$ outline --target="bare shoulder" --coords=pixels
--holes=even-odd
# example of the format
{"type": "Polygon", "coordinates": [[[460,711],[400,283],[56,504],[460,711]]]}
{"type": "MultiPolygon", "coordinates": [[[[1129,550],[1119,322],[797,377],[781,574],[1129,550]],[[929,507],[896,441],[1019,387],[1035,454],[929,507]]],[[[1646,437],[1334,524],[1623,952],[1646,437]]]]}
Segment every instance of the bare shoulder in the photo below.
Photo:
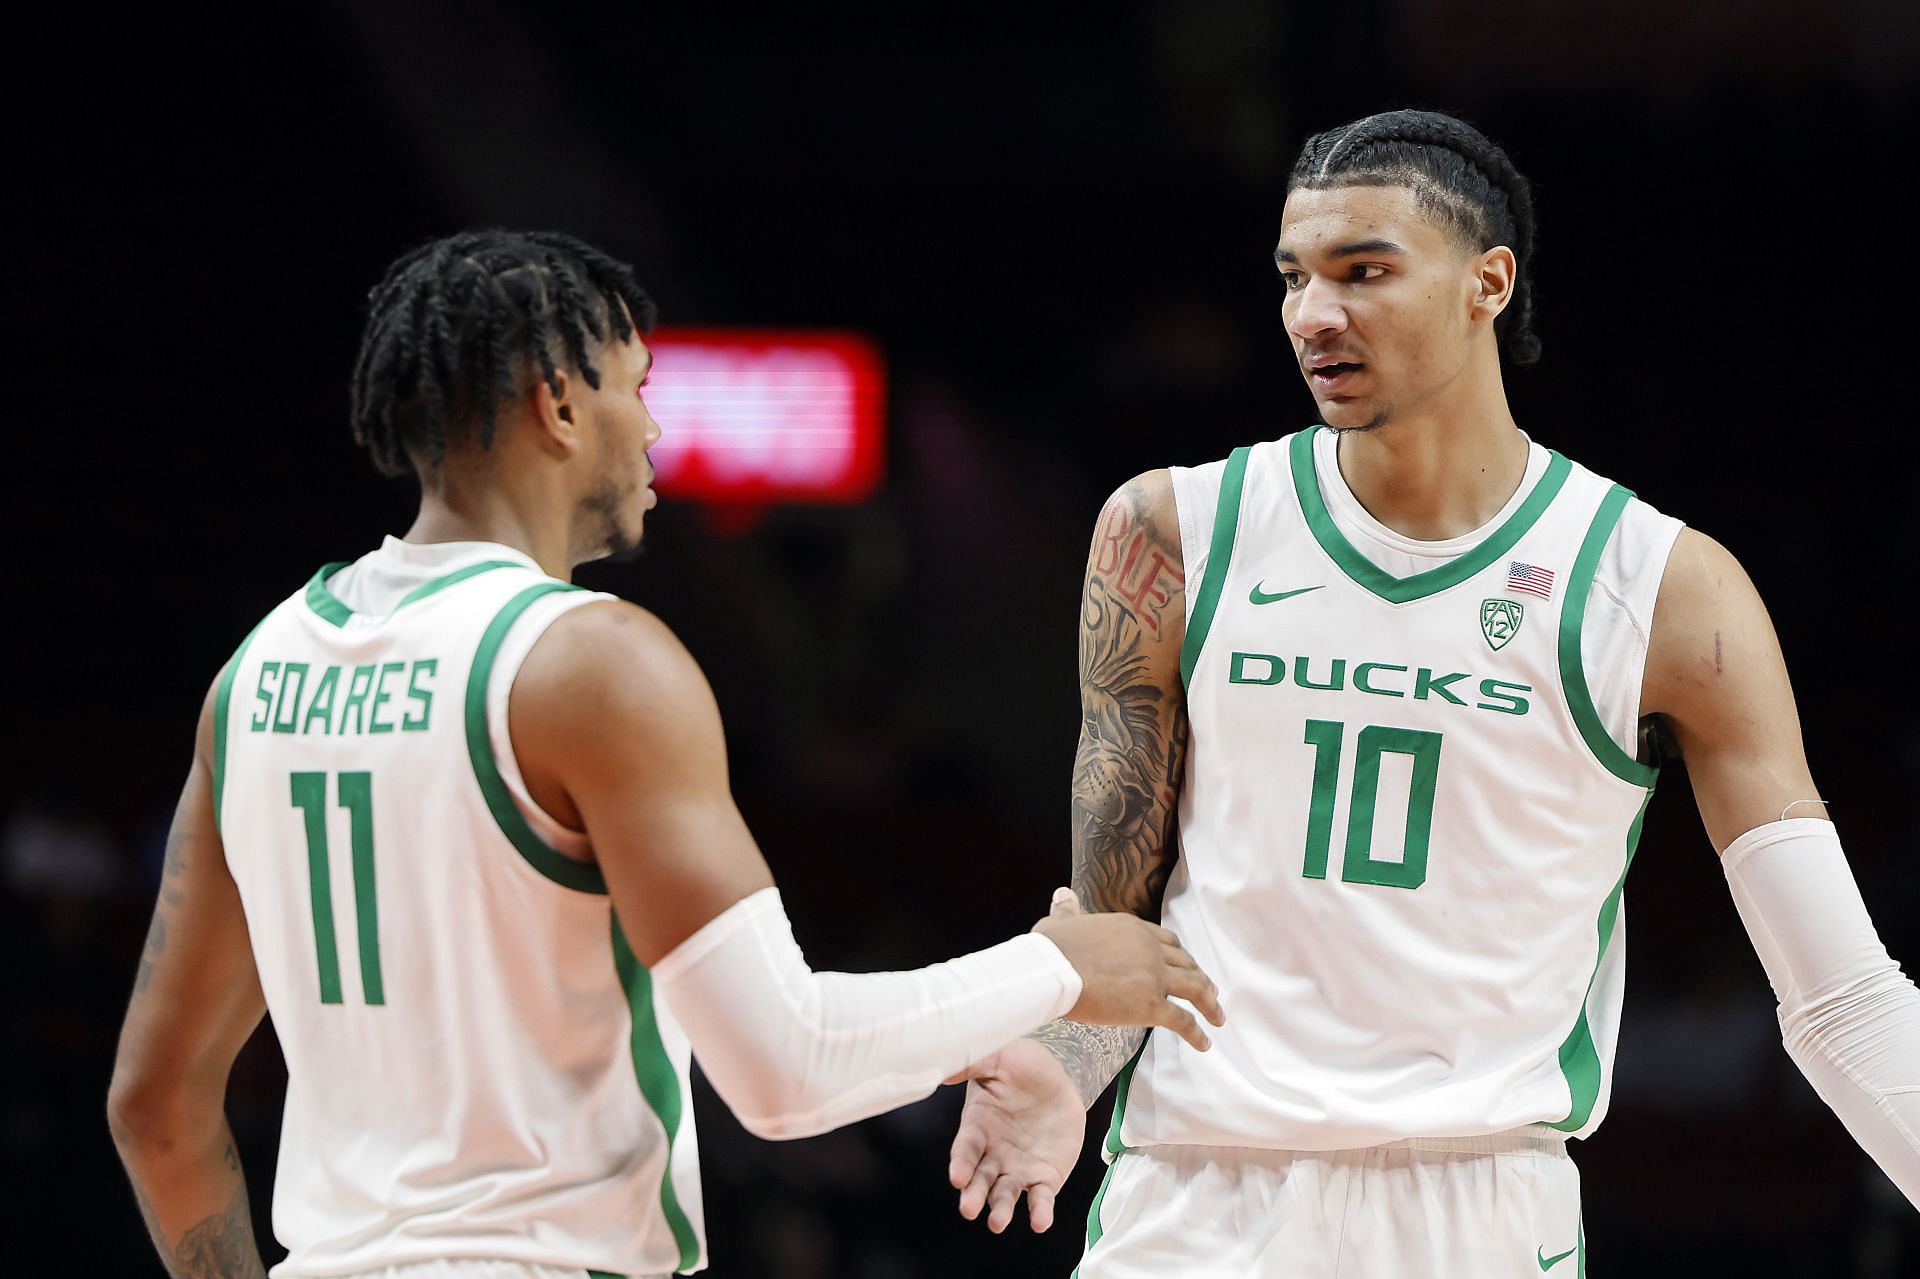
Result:
{"type": "Polygon", "coordinates": [[[1770,676],[1782,667],[1770,617],[1752,581],[1737,559],[1714,538],[1688,527],[1679,533],[1662,578],[1650,633],[1643,705],[1645,712],[1684,717],[1718,689],[1757,676],[1770,676]]]}
{"type": "Polygon", "coordinates": [[[1178,516],[1170,472],[1162,469],[1141,473],[1115,490],[1100,512],[1089,554],[1082,625],[1096,629],[1119,622],[1136,624],[1147,644],[1177,641],[1184,631],[1186,611],[1184,562],[1178,516]]]}
{"type": "Polygon", "coordinates": [[[1734,556],[1711,538],[1688,529],[1676,543],[1657,598],[1643,686],[1642,711],[1663,717],[1679,744],[1698,807],[1714,848],[1723,850],[1741,833],[1778,818],[1791,805],[1819,800],[1807,766],[1791,684],[1774,626],[1754,584],[1734,556]]]}
{"type": "Polygon", "coordinates": [[[633,706],[656,705],[666,709],[691,700],[712,700],[704,674],[687,648],[664,622],[643,607],[621,600],[598,600],[572,609],[554,621],[529,652],[514,688],[516,713],[522,691],[566,699],[583,697],[633,706]]]}
{"type": "MultiPolygon", "coordinates": [[[[530,650],[513,683],[509,715],[515,752],[537,799],[545,800],[557,785],[566,789],[583,773],[649,771],[661,778],[724,769],[724,741],[718,709],[704,673],[680,639],[653,613],[626,601],[608,600],[580,605],[556,619],[530,650]]],[[[556,816],[568,817],[570,805],[555,798],[556,816]]]]}
{"type": "Polygon", "coordinates": [[[1138,474],[1115,489],[1103,507],[1099,523],[1103,530],[1118,518],[1129,527],[1149,530],[1164,537],[1177,553],[1181,545],[1176,502],[1170,470],[1162,468],[1138,474]]]}

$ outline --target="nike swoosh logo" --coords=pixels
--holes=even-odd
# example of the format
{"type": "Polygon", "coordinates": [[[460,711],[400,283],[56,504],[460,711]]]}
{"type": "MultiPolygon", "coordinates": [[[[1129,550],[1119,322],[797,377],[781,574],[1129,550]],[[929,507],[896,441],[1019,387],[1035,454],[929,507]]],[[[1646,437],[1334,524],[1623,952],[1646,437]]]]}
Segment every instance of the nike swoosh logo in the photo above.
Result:
{"type": "Polygon", "coordinates": [[[1540,1270],[1544,1272],[1550,1269],[1559,1262],[1572,1255],[1577,1250],[1577,1246],[1550,1258],[1544,1256],[1544,1247],[1537,1248],[1537,1260],[1540,1270]]]}
{"type": "Polygon", "coordinates": [[[1322,588],[1324,584],[1271,594],[1264,592],[1258,583],[1250,592],[1249,600],[1255,605],[1264,605],[1283,600],[1322,588]]]}

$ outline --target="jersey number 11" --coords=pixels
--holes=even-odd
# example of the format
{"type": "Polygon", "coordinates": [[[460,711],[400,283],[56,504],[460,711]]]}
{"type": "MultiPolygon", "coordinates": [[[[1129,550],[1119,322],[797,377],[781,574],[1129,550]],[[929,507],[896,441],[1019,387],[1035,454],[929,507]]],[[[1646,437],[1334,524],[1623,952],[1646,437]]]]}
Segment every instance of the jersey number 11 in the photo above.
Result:
{"type": "MultiPolygon", "coordinates": [[[[326,1005],[343,1003],[333,915],[326,802],[328,773],[300,772],[291,775],[291,803],[304,814],[312,914],[314,923],[321,1002],[326,1005]]],[[[337,801],[349,813],[352,867],[361,980],[366,1004],[385,1004],[379,953],[370,772],[341,772],[337,778],[337,801]]]]}

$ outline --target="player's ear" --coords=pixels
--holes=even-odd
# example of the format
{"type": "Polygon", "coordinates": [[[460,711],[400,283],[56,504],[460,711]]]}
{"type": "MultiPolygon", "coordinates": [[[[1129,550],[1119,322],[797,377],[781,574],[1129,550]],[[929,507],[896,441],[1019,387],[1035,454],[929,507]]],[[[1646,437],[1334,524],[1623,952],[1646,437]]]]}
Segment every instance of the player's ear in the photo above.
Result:
{"type": "Polygon", "coordinates": [[[1479,254],[1474,263],[1474,277],[1475,291],[1471,298],[1473,319],[1490,323],[1501,314],[1511,300],[1517,280],[1517,265],[1512,249],[1502,244],[1479,254]]]}
{"type": "Polygon", "coordinates": [[[580,446],[575,410],[570,398],[576,384],[566,371],[556,369],[551,384],[543,377],[536,377],[528,394],[528,404],[536,437],[542,448],[562,457],[571,456],[580,446]]]}

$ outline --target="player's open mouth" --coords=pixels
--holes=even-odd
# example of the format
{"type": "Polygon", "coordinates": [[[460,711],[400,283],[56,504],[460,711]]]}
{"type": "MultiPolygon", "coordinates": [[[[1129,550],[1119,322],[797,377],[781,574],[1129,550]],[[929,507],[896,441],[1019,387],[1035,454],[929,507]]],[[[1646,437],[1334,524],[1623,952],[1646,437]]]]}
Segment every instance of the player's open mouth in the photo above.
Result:
{"type": "Polygon", "coordinates": [[[1335,390],[1342,386],[1355,374],[1363,368],[1362,364],[1345,362],[1337,362],[1320,366],[1312,369],[1309,376],[1315,389],[1323,392],[1335,390]]]}

